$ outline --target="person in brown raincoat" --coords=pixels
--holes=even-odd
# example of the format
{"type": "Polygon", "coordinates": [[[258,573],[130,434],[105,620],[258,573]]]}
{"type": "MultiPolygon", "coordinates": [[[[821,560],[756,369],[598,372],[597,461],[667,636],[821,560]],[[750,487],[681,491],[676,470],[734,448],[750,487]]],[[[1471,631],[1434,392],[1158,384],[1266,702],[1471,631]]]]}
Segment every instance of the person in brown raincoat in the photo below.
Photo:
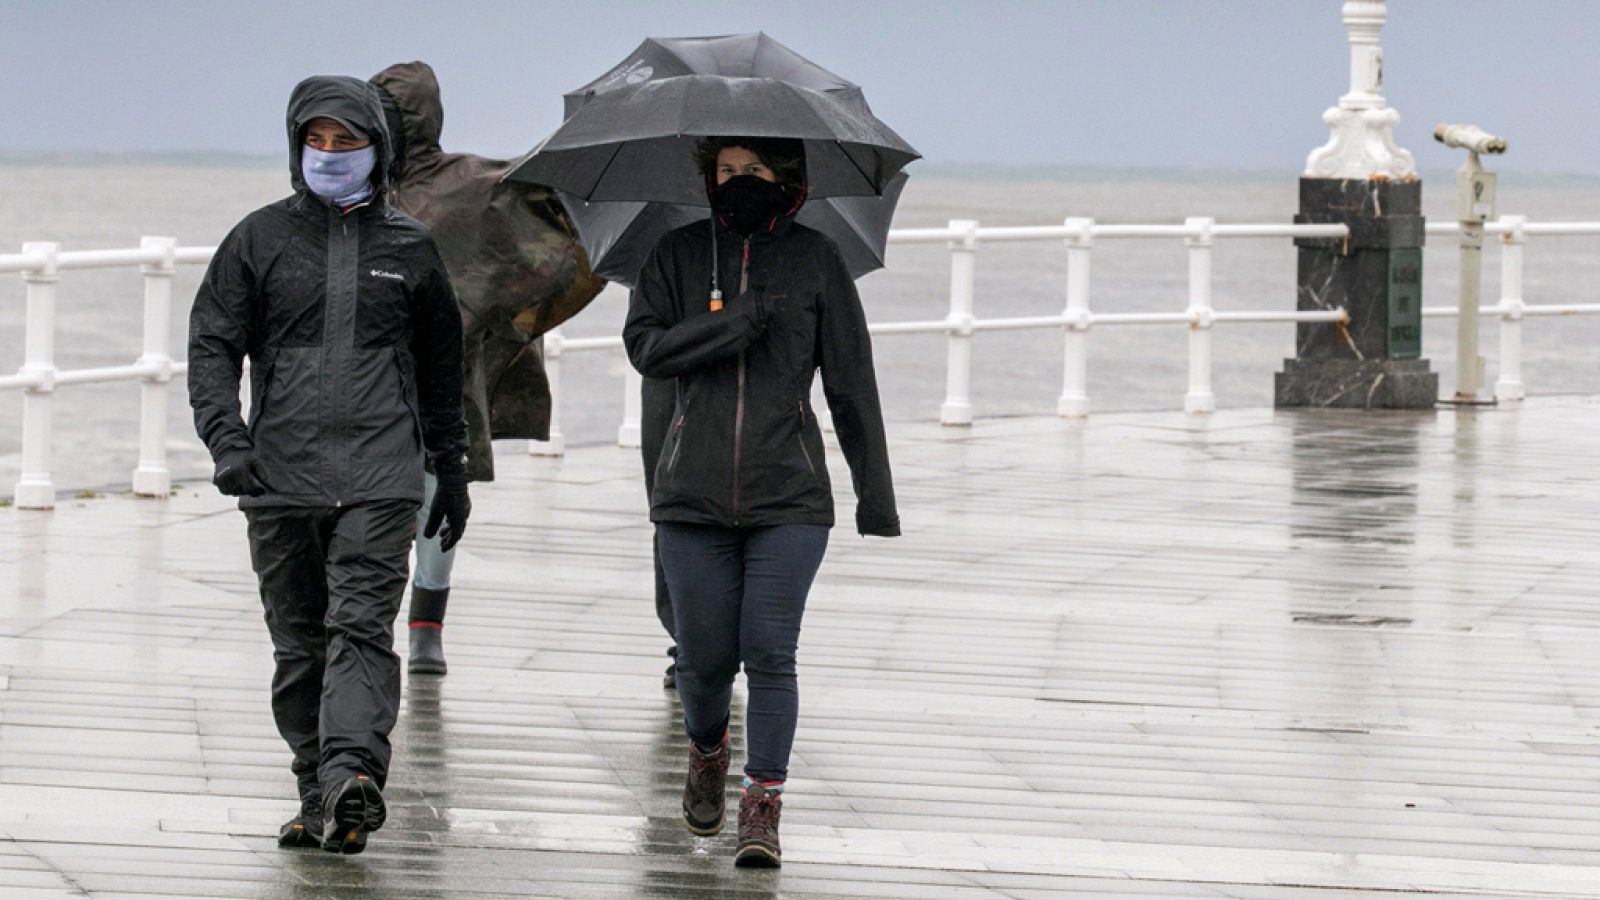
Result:
{"type": "MultiPolygon", "coordinates": [[[[369,80],[381,93],[389,130],[396,136],[395,164],[391,172],[391,202],[429,227],[447,267],[459,301],[465,341],[464,407],[470,442],[467,473],[472,481],[491,481],[494,475],[492,439],[548,440],[552,404],[543,362],[542,335],[582,310],[606,284],[593,274],[575,229],[553,191],[527,184],[500,181],[513,162],[442,150],[440,143],[444,116],[438,81],[430,65],[416,61],[392,65],[369,80]]],[[[419,533],[410,612],[410,672],[443,674],[442,626],[448,598],[453,555],[419,533]]]]}

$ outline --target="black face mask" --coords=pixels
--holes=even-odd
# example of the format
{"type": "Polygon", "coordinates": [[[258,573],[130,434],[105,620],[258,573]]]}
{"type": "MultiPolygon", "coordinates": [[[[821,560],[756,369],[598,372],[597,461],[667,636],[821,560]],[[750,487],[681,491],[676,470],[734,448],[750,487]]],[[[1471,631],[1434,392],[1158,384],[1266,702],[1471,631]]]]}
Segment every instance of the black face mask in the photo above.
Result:
{"type": "Polygon", "coordinates": [[[753,175],[740,175],[729,179],[713,189],[711,198],[715,209],[733,230],[741,234],[749,235],[767,224],[770,220],[787,212],[792,203],[789,193],[782,186],[753,175]]]}

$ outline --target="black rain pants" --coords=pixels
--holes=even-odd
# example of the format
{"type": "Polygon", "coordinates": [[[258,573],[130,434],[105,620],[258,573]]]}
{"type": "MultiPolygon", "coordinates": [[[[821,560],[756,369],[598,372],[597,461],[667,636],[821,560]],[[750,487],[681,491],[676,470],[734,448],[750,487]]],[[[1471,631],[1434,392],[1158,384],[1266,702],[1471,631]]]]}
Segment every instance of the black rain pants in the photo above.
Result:
{"type": "Polygon", "coordinates": [[[341,507],[267,507],[246,509],[253,566],[259,580],[267,627],[273,642],[275,664],[271,703],[278,730],[293,752],[292,768],[303,800],[361,773],[383,787],[391,758],[389,735],[398,717],[401,664],[393,649],[393,629],[406,585],[418,503],[410,500],[382,500],[341,507]]]}

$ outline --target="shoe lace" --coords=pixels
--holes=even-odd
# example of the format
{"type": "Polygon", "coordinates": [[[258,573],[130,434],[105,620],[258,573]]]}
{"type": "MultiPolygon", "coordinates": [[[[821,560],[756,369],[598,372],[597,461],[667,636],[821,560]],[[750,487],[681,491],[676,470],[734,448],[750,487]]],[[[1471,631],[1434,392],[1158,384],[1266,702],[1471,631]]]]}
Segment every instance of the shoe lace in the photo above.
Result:
{"type": "Polygon", "coordinates": [[[741,834],[770,840],[776,834],[781,813],[781,795],[774,793],[764,793],[760,796],[747,794],[740,810],[739,819],[741,834]]]}
{"type": "Polygon", "coordinates": [[[714,802],[725,789],[727,758],[725,751],[725,745],[710,753],[703,753],[691,744],[690,765],[693,776],[693,790],[697,802],[714,802]]]}

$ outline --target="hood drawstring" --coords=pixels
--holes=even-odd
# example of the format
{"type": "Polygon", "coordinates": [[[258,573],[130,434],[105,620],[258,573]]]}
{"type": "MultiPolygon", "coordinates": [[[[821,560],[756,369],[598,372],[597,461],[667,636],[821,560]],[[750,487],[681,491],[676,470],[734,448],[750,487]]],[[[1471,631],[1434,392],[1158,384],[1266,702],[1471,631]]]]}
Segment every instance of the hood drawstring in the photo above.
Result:
{"type": "MultiPolygon", "coordinates": [[[[719,271],[720,267],[719,247],[717,227],[718,214],[714,206],[707,220],[710,230],[712,252],[711,259],[711,286],[709,300],[709,311],[716,312],[723,310],[723,297],[720,287],[719,271]]],[[[709,202],[713,195],[715,184],[714,174],[706,174],[704,178],[706,194],[709,202]]]]}
{"type": "Polygon", "coordinates": [[[712,217],[708,221],[711,227],[712,254],[711,265],[711,287],[709,303],[710,312],[717,312],[723,309],[723,297],[720,287],[719,271],[720,267],[719,246],[718,241],[716,216],[714,212],[712,217]]]}
{"type": "MultiPolygon", "coordinates": [[[[720,261],[717,222],[721,218],[714,206],[708,219],[712,248],[711,285],[709,300],[709,310],[714,313],[724,309],[723,294],[720,288],[720,261]]],[[[769,233],[775,230],[779,218],[796,216],[809,196],[809,183],[802,182],[797,188],[795,201],[787,211],[769,220],[764,229],[769,233]]],[[[705,182],[708,199],[712,196],[716,185],[714,176],[706,175],[705,182]]],[[[748,260],[748,238],[744,250],[748,260]]],[[[724,219],[723,224],[728,224],[724,219]]]]}

